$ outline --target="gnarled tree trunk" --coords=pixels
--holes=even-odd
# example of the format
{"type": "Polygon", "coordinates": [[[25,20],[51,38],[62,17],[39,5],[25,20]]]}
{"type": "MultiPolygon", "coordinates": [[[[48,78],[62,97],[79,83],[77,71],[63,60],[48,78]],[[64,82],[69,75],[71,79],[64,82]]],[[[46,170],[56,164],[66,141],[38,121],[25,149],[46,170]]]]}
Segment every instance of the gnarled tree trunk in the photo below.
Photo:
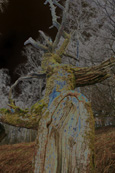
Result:
{"type": "MultiPolygon", "coordinates": [[[[46,70],[46,89],[44,97],[38,102],[33,105],[30,110],[22,110],[18,107],[15,106],[12,101],[11,106],[14,110],[13,114],[10,110],[1,110],[2,116],[0,117],[0,121],[5,123],[27,128],[38,129],[38,135],[36,141],[36,152],[34,160],[34,173],[43,173],[48,172],[55,173],[57,172],[62,173],[71,172],[76,173],[78,172],[83,173],[87,172],[89,173],[94,171],[94,122],[91,108],[90,104],[85,97],[81,93],[73,91],[76,86],[81,86],[81,81],[83,86],[90,83],[92,84],[105,79],[112,76],[112,70],[115,65],[115,58],[111,58],[98,66],[86,68],[82,68],[72,67],[67,65],[56,63],[49,65],[46,70]],[[76,77],[77,73],[81,73],[82,74],[76,77]],[[83,80],[79,80],[81,76],[83,80]]],[[[33,73],[30,77],[37,77],[33,73]]],[[[52,59],[49,55],[49,60],[52,59]]],[[[42,65],[45,67],[45,64],[42,65]]],[[[47,55],[45,58],[47,59],[47,55]]]]}
{"type": "Polygon", "coordinates": [[[58,67],[56,71],[52,76],[47,79],[46,93],[50,93],[49,96],[49,104],[47,109],[42,116],[39,123],[38,134],[36,141],[36,146],[35,165],[34,172],[37,173],[78,173],[93,172],[94,168],[94,150],[93,146],[94,140],[94,121],[92,112],[90,104],[83,94],[73,91],[72,89],[74,82],[74,77],[72,73],[66,71],[62,68],[58,67]],[[71,90],[68,91],[67,92],[67,88],[71,90]]]}
{"type": "Polygon", "coordinates": [[[90,105],[85,98],[85,97],[80,94],[73,92],[68,92],[67,97],[66,94],[64,98],[63,99],[63,95],[55,99],[49,108],[49,113],[52,119],[50,123],[51,124],[47,124],[47,119],[45,122],[45,113],[44,116],[44,120],[41,121],[41,125],[38,131],[37,144],[36,143],[37,150],[35,158],[35,173],[45,173],[49,172],[54,173],[82,173],[89,172],[87,173],[93,172],[94,167],[93,163],[94,163],[93,157],[94,147],[93,149],[94,139],[94,122],[92,113],[90,105]],[[79,101],[79,97],[83,97],[80,99],[79,101]]]}
{"type": "Polygon", "coordinates": [[[34,172],[37,173],[94,173],[94,121],[90,104],[83,94],[73,91],[76,87],[94,84],[102,81],[112,76],[114,76],[115,72],[115,59],[114,57],[104,62],[99,65],[92,67],[87,67],[81,68],[73,66],[61,64],[61,58],[65,54],[69,41],[71,41],[71,36],[63,30],[66,22],[66,15],[68,11],[69,7],[69,0],[65,0],[65,8],[58,1],[50,0],[46,0],[45,4],[49,3],[51,11],[52,17],[52,24],[56,27],[58,31],[54,42],[50,41],[44,33],[40,32],[47,43],[46,46],[40,44],[31,38],[29,38],[24,44],[32,44],[36,48],[40,49],[44,51],[44,55],[41,62],[42,72],[29,74],[28,76],[19,78],[12,86],[10,90],[9,97],[10,106],[11,110],[1,110],[2,116],[0,117],[0,121],[11,125],[35,129],[38,129],[38,135],[36,141],[36,152],[34,160],[34,172]],[[15,105],[11,97],[13,89],[20,81],[20,80],[34,78],[38,77],[39,78],[46,77],[46,89],[44,97],[39,101],[33,105],[30,109],[24,110],[21,109],[15,105]],[[55,9],[55,4],[63,10],[62,20],[61,24],[58,23],[55,9]],[[64,40],[61,46],[58,46],[61,36],[63,36],[64,40]]]}

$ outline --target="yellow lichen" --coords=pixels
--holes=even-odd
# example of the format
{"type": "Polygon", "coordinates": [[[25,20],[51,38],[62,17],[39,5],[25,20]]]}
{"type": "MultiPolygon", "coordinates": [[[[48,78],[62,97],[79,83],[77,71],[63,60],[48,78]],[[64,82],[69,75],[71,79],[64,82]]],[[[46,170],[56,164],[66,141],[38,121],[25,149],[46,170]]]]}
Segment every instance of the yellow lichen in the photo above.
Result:
{"type": "Polygon", "coordinates": [[[37,115],[41,115],[43,112],[43,108],[48,106],[47,105],[47,104],[44,100],[43,98],[42,100],[41,100],[33,105],[31,108],[31,113],[35,113],[37,115]]]}
{"type": "Polygon", "coordinates": [[[59,50],[55,52],[57,53],[55,54],[59,54],[57,55],[62,56],[64,53],[69,43],[70,39],[70,35],[67,36],[69,37],[65,39],[62,44],[59,50]]]}
{"type": "Polygon", "coordinates": [[[46,71],[48,67],[52,65],[57,65],[55,64],[59,65],[57,64],[61,63],[61,58],[56,54],[50,53],[48,53],[44,55],[42,59],[41,66],[44,71],[46,71]]]}

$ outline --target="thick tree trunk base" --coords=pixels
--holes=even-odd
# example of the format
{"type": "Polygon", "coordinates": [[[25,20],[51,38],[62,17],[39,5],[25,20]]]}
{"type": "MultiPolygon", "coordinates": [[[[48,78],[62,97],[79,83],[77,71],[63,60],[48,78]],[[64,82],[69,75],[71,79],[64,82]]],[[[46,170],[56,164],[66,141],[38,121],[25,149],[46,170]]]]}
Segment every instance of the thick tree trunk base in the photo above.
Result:
{"type": "Polygon", "coordinates": [[[34,172],[37,173],[90,173],[94,172],[94,159],[93,161],[94,152],[93,154],[94,148],[94,121],[92,112],[91,107],[86,98],[82,94],[70,91],[68,93],[62,94],[54,99],[54,100],[45,114],[43,115],[39,125],[37,141],[36,145],[37,149],[35,159],[35,168],[34,172]]]}

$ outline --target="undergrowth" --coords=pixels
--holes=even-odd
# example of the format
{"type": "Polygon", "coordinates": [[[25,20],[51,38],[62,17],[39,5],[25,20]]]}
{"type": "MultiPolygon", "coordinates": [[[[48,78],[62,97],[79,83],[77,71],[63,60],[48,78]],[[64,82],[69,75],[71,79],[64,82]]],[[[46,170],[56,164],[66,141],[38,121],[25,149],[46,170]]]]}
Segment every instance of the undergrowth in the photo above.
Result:
{"type": "MultiPolygon", "coordinates": [[[[32,161],[35,150],[34,148],[35,144],[36,143],[32,142],[30,143],[23,143],[10,145],[6,145],[0,146],[0,173],[33,173],[32,165],[32,161]]],[[[108,128],[100,129],[96,130],[95,149],[96,154],[95,159],[96,173],[114,173],[115,169],[115,154],[114,150],[115,146],[115,128],[111,127],[113,128],[108,128]]]]}

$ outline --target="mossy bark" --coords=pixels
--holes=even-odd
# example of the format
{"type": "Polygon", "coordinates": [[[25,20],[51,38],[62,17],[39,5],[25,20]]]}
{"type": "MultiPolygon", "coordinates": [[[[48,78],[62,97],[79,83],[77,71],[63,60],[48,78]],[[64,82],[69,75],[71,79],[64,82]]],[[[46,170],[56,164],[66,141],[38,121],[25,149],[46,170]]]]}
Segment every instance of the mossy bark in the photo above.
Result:
{"type": "Polygon", "coordinates": [[[94,121],[92,112],[91,107],[87,99],[80,93],[74,92],[75,84],[75,77],[73,72],[66,66],[66,70],[62,65],[58,65],[54,68],[52,65],[49,69],[50,72],[52,72],[47,79],[46,91],[44,99],[48,104],[47,108],[44,112],[39,122],[38,135],[36,141],[36,152],[34,162],[34,173],[45,173],[49,172],[54,173],[83,173],[87,172],[89,173],[94,171],[94,162],[93,158],[94,154],[94,121]]]}
{"type": "Polygon", "coordinates": [[[11,110],[13,109],[15,113],[13,113],[9,110],[0,110],[1,115],[3,116],[0,116],[0,122],[3,122],[11,125],[29,128],[37,129],[39,121],[42,115],[46,110],[51,101],[52,97],[49,95],[53,92],[55,94],[54,98],[60,94],[62,92],[69,90],[74,90],[75,88],[76,87],[89,85],[97,83],[102,81],[110,77],[115,75],[115,69],[114,71],[115,65],[115,58],[113,57],[110,59],[104,62],[99,65],[91,67],[83,67],[85,68],[74,67],[69,65],[59,64],[61,61],[60,54],[62,55],[62,53],[56,54],[54,53],[46,53],[44,56],[42,63],[43,73],[44,71],[47,75],[46,86],[46,92],[44,98],[31,107],[31,110],[23,110],[16,106],[15,105],[11,99],[10,101],[11,105],[10,103],[11,110]]]}
{"type": "Polygon", "coordinates": [[[60,57],[62,53],[58,54],[46,53],[43,58],[42,65],[43,72],[46,73],[46,89],[44,97],[42,99],[32,106],[30,110],[22,110],[18,107],[12,102],[10,106],[14,112],[11,112],[11,110],[0,110],[1,114],[0,121],[11,125],[29,128],[38,129],[38,135],[36,141],[36,152],[34,160],[34,172],[37,173],[67,173],[93,173],[94,171],[94,121],[90,104],[86,98],[80,93],[73,91],[78,86],[82,86],[99,82],[111,76],[111,74],[115,74],[112,71],[115,65],[115,57],[108,60],[98,66],[85,68],[81,68],[75,67],[68,65],[59,64],[61,61],[60,57]]]}

